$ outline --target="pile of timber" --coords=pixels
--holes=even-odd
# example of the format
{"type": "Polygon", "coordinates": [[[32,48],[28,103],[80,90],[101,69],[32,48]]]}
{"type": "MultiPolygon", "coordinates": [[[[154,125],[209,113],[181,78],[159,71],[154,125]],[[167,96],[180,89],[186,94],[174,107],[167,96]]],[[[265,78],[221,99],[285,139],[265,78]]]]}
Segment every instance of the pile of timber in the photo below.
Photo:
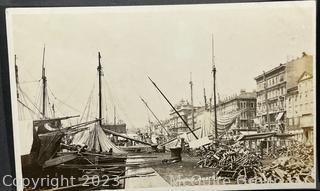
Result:
{"type": "Polygon", "coordinates": [[[313,146],[307,146],[304,144],[300,142],[296,141],[289,145],[281,148],[278,152],[280,152],[280,155],[285,156],[298,156],[298,157],[303,159],[304,160],[311,162],[311,159],[313,162],[313,146]]]}
{"type": "Polygon", "coordinates": [[[304,161],[298,158],[292,157],[281,157],[274,161],[273,161],[271,166],[264,167],[261,171],[257,173],[258,177],[264,182],[277,183],[301,183],[299,182],[309,183],[314,182],[314,179],[311,173],[313,167],[309,164],[304,163],[304,161]]]}
{"type": "Polygon", "coordinates": [[[226,146],[228,145],[219,146],[215,149],[211,148],[209,151],[203,152],[200,160],[197,164],[197,167],[204,168],[214,168],[218,169],[217,177],[227,177],[232,179],[243,178],[247,180],[253,178],[264,183],[291,183],[308,182],[306,183],[314,182],[314,174],[313,170],[314,166],[313,146],[306,146],[305,144],[297,142],[287,147],[279,149],[277,154],[281,157],[279,157],[271,163],[262,165],[261,155],[250,151],[246,148],[238,144],[226,146]]]}
{"type": "Polygon", "coordinates": [[[255,153],[250,151],[238,143],[234,145],[221,145],[215,149],[212,146],[208,151],[203,154],[200,160],[197,164],[197,167],[204,168],[214,168],[219,169],[217,176],[228,177],[232,179],[236,179],[239,175],[245,175],[247,178],[256,176],[256,173],[262,165],[260,156],[255,153]]]}
{"type": "Polygon", "coordinates": [[[267,166],[261,169],[261,172],[258,173],[258,177],[259,177],[264,181],[286,183],[305,182],[309,183],[310,182],[314,182],[314,177],[313,173],[314,161],[313,146],[307,146],[302,143],[297,142],[289,146],[282,150],[281,157],[273,161],[271,166],[267,166]]]}

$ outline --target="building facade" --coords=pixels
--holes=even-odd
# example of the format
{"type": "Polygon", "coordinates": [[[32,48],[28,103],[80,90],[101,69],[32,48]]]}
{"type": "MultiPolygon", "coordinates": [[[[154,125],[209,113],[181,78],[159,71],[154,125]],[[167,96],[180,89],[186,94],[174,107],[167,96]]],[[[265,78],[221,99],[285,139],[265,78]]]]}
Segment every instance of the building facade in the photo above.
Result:
{"type": "Polygon", "coordinates": [[[279,119],[277,118],[282,118],[284,114],[285,108],[286,83],[286,64],[280,64],[280,65],[268,71],[261,74],[255,78],[257,86],[257,113],[256,113],[258,120],[262,127],[265,127],[270,130],[274,130],[276,128],[276,124],[279,119]]]}
{"type": "Polygon", "coordinates": [[[300,128],[299,107],[298,95],[299,96],[298,90],[298,86],[296,86],[287,90],[286,101],[286,128],[289,133],[291,133],[295,134],[296,141],[297,140],[302,141],[302,136],[303,130],[300,128]]]}
{"type": "MultiPolygon", "coordinates": [[[[168,130],[170,134],[174,136],[180,133],[184,133],[188,131],[189,131],[188,128],[174,110],[171,110],[169,116],[170,114],[170,121],[168,125],[168,130]]],[[[192,106],[189,102],[185,100],[181,100],[178,104],[175,105],[175,109],[177,110],[184,120],[184,121],[188,123],[189,127],[192,128],[192,123],[190,119],[189,121],[192,111],[192,106]]]]}
{"type": "MultiPolygon", "coordinates": [[[[301,113],[303,108],[301,102],[301,91],[306,91],[299,89],[298,83],[307,83],[301,81],[301,75],[305,72],[312,75],[313,57],[303,52],[301,57],[295,59],[280,65],[270,70],[259,75],[255,79],[257,86],[257,117],[261,127],[263,127],[268,131],[286,131],[297,134],[297,139],[302,139],[302,134],[301,113]]],[[[307,103],[311,103],[309,99],[307,103]]]]}
{"type": "Polygon", "coordinates": [[[298,87],[300,106],[299,104],[300,112],[300,116],[299,114],[300,120],[300,126],[303,130],[303,140],[308,144],[313,144],[314,134],[313,130],[314,124],[314,119],[313,115],[314,111],[314,92],[313,79],[313,75],[309,73],[305,72],[301,75],[301,77],[298,81],[298,87]]]}
{"type": "Polygon", "coordinates": [[[288,131],[296,134],[298,140],[303,141],[308,144],[313,144],[313,128],[314,120],[313,116],[314,110],[314,96],[313,75],[307,72],[303,72],[297,82],[297,86],[293,87],[292,91],[288,91],[287,102],[287,123],[288,131]]]}
{"type": "Polygon", "coordinates": [[[237,111],[242,110],[243,110],[238,118],[238,127],[237,127],[239,130],[244,129],[254,129],[254,121],[253,121],[256,116],[256,92],[246,92],[245,90],[241,90],[239,95],[235,95],[219,102],[217,106],[217,112],[218,116],[222,116],[231,115],[237,111]]]}

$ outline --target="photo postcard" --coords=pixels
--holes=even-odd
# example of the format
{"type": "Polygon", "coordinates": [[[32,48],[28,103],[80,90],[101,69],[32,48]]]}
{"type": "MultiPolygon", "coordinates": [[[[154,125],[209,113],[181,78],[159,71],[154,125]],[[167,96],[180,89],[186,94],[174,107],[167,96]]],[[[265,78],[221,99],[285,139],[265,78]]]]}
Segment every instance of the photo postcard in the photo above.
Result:
{"type": "Polygon", "coordinates": [[[10,8],[6,10],[12,104],[15,160],[17,177],[5,176],[2,181],[7,186],[17,186],[17,190],[142,190],[230,190],[316,188],[316,85],[315,34],[316,24],[315,1],[288,1],[282,2],[237,3],[180,5],[138,6],[34,8],[10,8]]]}

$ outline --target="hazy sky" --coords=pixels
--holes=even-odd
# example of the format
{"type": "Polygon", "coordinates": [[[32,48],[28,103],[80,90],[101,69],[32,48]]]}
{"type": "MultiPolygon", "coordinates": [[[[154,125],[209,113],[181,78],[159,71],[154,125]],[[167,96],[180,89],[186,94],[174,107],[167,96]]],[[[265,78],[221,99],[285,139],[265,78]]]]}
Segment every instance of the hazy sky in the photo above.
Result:
{"type": "MultiPolygon", "coordinates": [[[[172,102],[176,103],[183,98],[190,99],[190,92],[189,81],[191,71],[194,84],[194,101],[196,105],[203,104],[203,87],[207,92],[207,97],[212,96],[211,51],[211,35],[214,34],[214,44],[217,72],[217,89],[221,97],[237,93],[241,88],[251,92],[256,86],[254,77],[269,69],[296,57],[300,57],[303,51],[314,55],[315,49],[315,2],[285,2],[283,3],[268,3],[168,6],[124,7],[97,8],[45,9],[29,9],[11,10],[9,29],[13,46],[11,54],[17,54],[21,86],[34,98],[39,92],[37,83],[22,83],[41,79],[42,48],[46,44],[46,53],[45,60],[49,87],[57,97],[80,111],[84,109],[86,103],[93,85],[97,80],[97,52],[101,51],[104,74],[104,79],[107,83],[106,94],[109,119],[113,116],[113,106],[116,105],[119,118],[126,122],[129,126],[142,127],[147,123],[148,115],[154,120],[140,100],[139,95],[143,96],[161,120],[167,117],[170,108],[147,78],[147,74],[154,80],[172,102]]],[[[60,104],[62,113],[71,114],[82,114],[62,107],[66,107],[60,104]]]]}

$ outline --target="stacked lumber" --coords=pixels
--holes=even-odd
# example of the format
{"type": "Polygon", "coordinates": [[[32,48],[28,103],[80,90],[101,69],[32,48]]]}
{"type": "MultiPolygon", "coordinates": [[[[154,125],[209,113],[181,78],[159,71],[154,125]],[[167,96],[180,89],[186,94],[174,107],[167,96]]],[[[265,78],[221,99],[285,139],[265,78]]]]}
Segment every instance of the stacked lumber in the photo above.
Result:
{"type": "Polygon", "coordinates": [[[307,182],[307,183],[314,182],[313,167],[314,167],[313,146],[307,146],[301,143],[295,142],[297,143],[292,144],[284,149],[282,149],[281,157],[273,161],[271,165],[263,168],[259,174],[258,172],[258,177],[262,178],[263,181],[276,182],[284,183],[307,182]]]}
{"type": "Polygon", "coordinates": [[[256,176],[256,171],[258,171],[262,165],[261,163],[261,159],[259,155],[255,153],[250,151],[244,147],[240,145],[235,145],[227,146],[229,145],[223,145],[213,150],[213,147],[203,155],[200,160],[197,164],[197,167],[204,168],[215,168],[219,169],[217,176],[228,177],[234,179],[240,175],[244,175],[247,177],[252,177],[256,176]]]}
{"type": "Polygon", "coordinates": [[[202,168],[214,168],[218,169],[217,176],[223,177],[227,177],[232,179],[243,178],[247,180],[251,178],[258,180],[265,183],[291,183],[308,182],[306,183],[314,182],[314,175],[313,171],[314,166],[313,147],[304,145],[305,144],[296,142],[285,148],[281,148],[277,150],[278,158],[272,162],[264,165],[262,164],[262,160],[260,155],[251,151],[239,144],[231,145],[225,145],[214,148],[212,147],[207,151],[203,151],[200,159],[196,166],[202,168]]]}
{"type": "Polygon", "coordinates": [[[271,166],[264,167],[261,171],[262,172],[257,173],[263,182],[278,183],[291,183],[308,182],[306,183],[314,182],[314,178],[311,174],[312,169],[312,165],[308,164],[307,164],[302,160],[300,158],[290,157],[281,157],[274,161],[273,161],[271,166]]]}

